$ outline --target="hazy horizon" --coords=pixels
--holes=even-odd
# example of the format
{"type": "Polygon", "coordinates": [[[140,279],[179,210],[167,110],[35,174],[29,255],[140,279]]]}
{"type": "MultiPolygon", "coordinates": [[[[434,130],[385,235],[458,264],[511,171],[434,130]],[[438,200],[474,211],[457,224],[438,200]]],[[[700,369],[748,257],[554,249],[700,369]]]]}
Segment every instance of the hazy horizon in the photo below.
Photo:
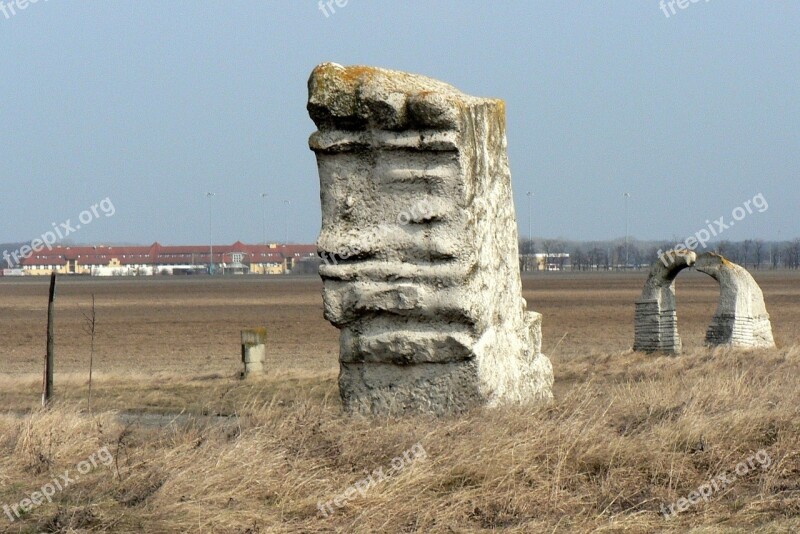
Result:
{"type": "Polygon", "coordinates": [[[320,226],[319,185],[314,156],[306,142],[314,127],[305,110],[307,77],[317,63],[365,64],[419,73],[450,83],[468,94],[506,99],[509,153],[520,234],[581,241],[618,239],[626,235],[625,192],[630,192],[627,222],[630,238],[645,241],[684,240],[761,196],[768,208],[751,210],[715,240],[761,239],[785,242],[798,236],[800,125],[800,5],[791,3],[698,2],[667,16],[657,2],[625,3],[436,2],[374,3],[352,0],[330,12],[321,10],[317,1],[213,4],[138,2],[73,3],[54,1],[33,3],[9,17],[0,12],[0,38],[6,52],[1,59],[3,161],[0,242],[19,242],[37,237],[107,199],[115,208],[113,216],[96,216],[69,237],[80,243],[201,244],[210,242],[208,191],[212,193],[213,243],[264,242],[264,213],[268,242],[314,243],[320,226]],[[527,193],[533,191],[531,221],[527,193]]]}

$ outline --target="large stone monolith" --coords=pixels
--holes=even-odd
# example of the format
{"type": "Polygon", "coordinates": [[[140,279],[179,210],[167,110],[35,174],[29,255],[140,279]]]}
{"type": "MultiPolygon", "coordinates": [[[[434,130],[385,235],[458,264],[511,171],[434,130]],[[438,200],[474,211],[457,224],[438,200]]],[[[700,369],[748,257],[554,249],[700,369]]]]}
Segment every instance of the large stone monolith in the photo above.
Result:
{"type": "Polygon", "coordinates": [[[345,67],[329,63],[318,66],[310,76],[308,110],[319,130],[311,136],[310,146],[317,156],[321,187],[322,229],[319,238],[325,317],[340,329],[340,392],[346,410],[367,413],[433,412],[439,414],[458,412],[475,406],[551,399],[552,378],[551,362],[541,352],[541,315],[528,311],[521,295],[516,226],[506,148],[504,102],[467,96],[449,85],[421,76],[367,67],[345,67]]]}

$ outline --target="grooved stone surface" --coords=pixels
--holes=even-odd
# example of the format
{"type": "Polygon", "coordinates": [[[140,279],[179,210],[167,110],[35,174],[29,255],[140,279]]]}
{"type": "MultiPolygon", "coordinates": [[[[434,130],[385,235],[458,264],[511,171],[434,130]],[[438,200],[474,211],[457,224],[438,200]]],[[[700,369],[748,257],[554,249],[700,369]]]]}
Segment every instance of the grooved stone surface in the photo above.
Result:
{"type": "Polygon", "coordinates": [[[552,366],[541,352],[541,315],[526,311],[519,274],[516,225],[506,151],[505,112],[503,101],[471,97],[442,82],[415,75],[368,67],[345,67],[330,63],[319,65],[310,76],[308,110],[318,129],[308,141],[317,158],[321,186],[322,228],[317,244],[321,256],[325,318],[340,329],[340,391],[346,410],[380,414],[410,412],[456,413],[476,406],[552,399],[552,366]]]}

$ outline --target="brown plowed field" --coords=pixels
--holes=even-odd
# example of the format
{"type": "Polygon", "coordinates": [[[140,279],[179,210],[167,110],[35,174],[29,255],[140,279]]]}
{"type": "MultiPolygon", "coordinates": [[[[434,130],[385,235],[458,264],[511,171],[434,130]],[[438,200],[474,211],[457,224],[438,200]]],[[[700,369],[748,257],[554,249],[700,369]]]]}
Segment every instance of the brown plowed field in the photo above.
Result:
{"type": "MultiPolygon", "coordinates": [[[[321,283],[318,278],[194,277],[99,279],[61,277],[58,282],[57,303],[57,371],[77,374],[88,370],[89,342],[83,315],[91,308],[91,295],[95,294],[97,319],[95,370],[100,373],[185,373],[189,375],[234,374],[240,369],[239,333],[242,328],[266,325],[269,331],[269,366],[277,369],[315,371],[337,369],[338,332],[322,318],[321,283]]],[[[623,351],[632,347],[634,303],[640,292],[646,272],[619,274],[607,273],[541,274],[524,278],[523,293],[532,309],[544,314],[544,352],[549,355],[562,337],[554,359],[581,354],[623,351]]],[[[21,374],[40,374],[45,343],[48,279],[0,279],[0,373],[21,374]]],[[[714,280],[697,272],[684,272],[677,281],[680,330],[686,350],[702,346],[704,334],[714,312],[719,290],[714,280]]],[[[755,272],[764,292],[778,345],[800,344],[800,272],[755,272]]]]}

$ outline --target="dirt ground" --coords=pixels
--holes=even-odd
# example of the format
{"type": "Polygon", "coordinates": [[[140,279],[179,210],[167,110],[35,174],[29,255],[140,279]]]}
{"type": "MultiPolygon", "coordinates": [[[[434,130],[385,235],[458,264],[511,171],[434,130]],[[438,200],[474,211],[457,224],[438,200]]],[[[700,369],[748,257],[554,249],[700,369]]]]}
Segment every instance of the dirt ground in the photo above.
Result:
{"type": "MultiPolygon", "coordinates": [[[[56,328],[57,344],[57,373],[88,373],[90,341],[84,316],[90,311],[92,293],[96,300],[97,332],[94,370],[98,373],[126,374],[235,375],[240,369],[240,329],[266,325],[269,333],[268,368],[314,372],[338,369],[338,331],[322,318],[321,283],[317,277],[292,278],[230,277],[108,278],[60,278],[58,283],[56,328]]],[[[553,360],[578,355],[623,351],[632,347],[634,327],[634,301],[640,294],[647,272],[631,273],[539,274],[523,278],[523,293],[530,309],[543,313],[543,350],[549,356],[559,342],[553,360]]],[[[0,374],[40,376],[45,343],[48,279],[0,279],[0,374]]],[[[702,346],[704,334],[717,305],[718,287],[715,281],[702,273],[684,271],[677,280],[679,329],[687,351],[702,346]]],[[[800,342],[800,272],[783,271],[754,273],[763,290],[778,346],[790,346],[800,342]]]]}

